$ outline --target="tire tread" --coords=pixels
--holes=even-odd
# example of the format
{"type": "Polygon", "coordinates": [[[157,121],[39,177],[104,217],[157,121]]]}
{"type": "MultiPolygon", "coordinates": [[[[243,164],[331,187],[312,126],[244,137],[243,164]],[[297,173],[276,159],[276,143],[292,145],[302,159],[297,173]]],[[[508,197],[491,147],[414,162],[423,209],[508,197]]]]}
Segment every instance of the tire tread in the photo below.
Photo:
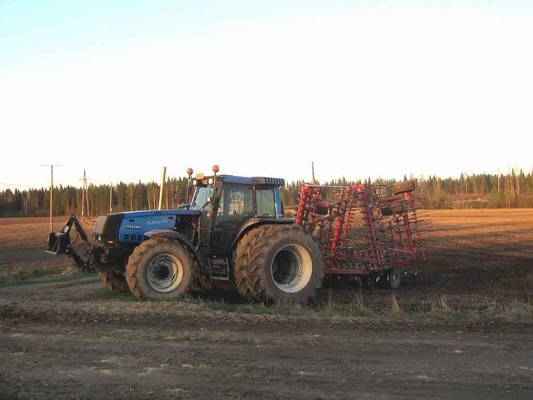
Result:
{"type": "MultiPolygon", "coordinates": [[[[270,291],[265,281],[269,277],[265,275],[264,271],[261,267],[266,263],[269,252],[272,246],[272,242],[282,236],[289,236],[295,234],[299,235],[303,233],[308,234],[300,226],[293,224],[282,225],[266,224],[249,230],[241,239],[236,249],[235,256],[235,268],[234,273],[236,286],[238,291],[243,298],[253,301],[274,302],[277,300],[275,294],[270,291]]],[[[317,280],[312,289],[312,297],[320,286],[323,276],[323,269],[320,265],[320,279],[317,280]]]]}

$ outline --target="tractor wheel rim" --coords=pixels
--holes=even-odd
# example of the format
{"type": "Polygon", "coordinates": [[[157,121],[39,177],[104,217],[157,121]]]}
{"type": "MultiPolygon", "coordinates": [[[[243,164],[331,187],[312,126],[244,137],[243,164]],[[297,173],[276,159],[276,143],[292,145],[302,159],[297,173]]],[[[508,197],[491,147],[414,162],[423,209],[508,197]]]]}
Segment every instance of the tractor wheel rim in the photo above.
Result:
{"type": "Polygon", "coordinates": [[[289,244],[280,248],[274,256],[271,265],[271,278],[276,287],[283,292],[289,294],[293,294],[298,292],[305,288],[311,279],[313,267],[313,265],[310,253],[303,246],[296,244],[289,244]]]}
{"type": "Polygon", "coordinates": [[[147,269],[147,281],[150,287],[157,292],[164,293],[170,292],[176,289],[182,281],[183,277],[183,266],[179,259],[173,255],[169,254],[162,254],[153,258],[149,263],[147,269]]]}

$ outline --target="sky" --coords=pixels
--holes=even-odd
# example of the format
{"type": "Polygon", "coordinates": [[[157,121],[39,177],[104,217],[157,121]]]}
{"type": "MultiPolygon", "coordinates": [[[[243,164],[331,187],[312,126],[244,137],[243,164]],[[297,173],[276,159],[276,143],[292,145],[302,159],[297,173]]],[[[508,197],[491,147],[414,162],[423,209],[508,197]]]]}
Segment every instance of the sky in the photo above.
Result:
{"type": "Polygon", "coordinates": [[[284,177],[289,180],[311,179],[310,161],[314,161],[317,179],[420,176],[457,176],[462,173],[505,172],[512,168],[533,169],[533,3],[529,1],[315,1],[114,1],[0,1],[0,189],[47,186],[50,171],[41,165],[55,163],[55,184],[79,185],[85,167],[91,183],[158,180],[162,166],[167,166],[169,176],[183,176],[187,167],[207,173],[216,162],[225,174],[284,177]]]}

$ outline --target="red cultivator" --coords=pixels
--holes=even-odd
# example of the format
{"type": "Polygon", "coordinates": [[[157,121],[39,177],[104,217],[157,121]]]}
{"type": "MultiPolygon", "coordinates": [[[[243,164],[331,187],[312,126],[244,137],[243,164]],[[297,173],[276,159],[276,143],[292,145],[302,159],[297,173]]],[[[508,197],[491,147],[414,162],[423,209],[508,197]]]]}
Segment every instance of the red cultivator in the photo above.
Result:
{"type": "Polygon", "coordinates": [[[310,232],[317,240],[324,256],[326,274],[340,274],[367,275],[374,272],[390,279],[389,272],[410,265],[419,257],[424,256],[419,235],[419,229],[413,193],[414,185],[408,181],[394,186],[391,194],[386,195],[387,187],[379,185],[356,184],[345,186],[328,186],[304,185],[300,190],[300,197],[295,221],[310,232]]]}

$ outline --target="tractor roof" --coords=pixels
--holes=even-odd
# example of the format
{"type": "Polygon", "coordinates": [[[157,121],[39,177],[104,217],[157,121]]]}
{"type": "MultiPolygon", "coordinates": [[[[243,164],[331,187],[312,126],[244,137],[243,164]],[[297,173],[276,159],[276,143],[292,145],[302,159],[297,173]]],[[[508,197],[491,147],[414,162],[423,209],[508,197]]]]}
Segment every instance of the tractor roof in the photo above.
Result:
{"type": "MultiPolygon", "coordinates": [[[[217,178],[225,183],[230,183],[248,185],[254,185],[277,186],[281,186],[285,185],[285,181],[281,178],[263,177],[247,177],[231,175],[217,175],[217,178]]],[[[202,180],[204,185],[214,177],[212,176],[206,176],[201,178],[197,175],[198,176],[194,179],[195,183],[202,180]]]]}
{"type": "Polygon", "coordinates": [[[248,177],[229,175],[220,175],[216,178],[224,180],[222,182],[229,183],[241,184],[252,185],[258,185],[279,186],[283,186],[285,183],[284,179],[280,178],[264,177],[248,177]]]}

